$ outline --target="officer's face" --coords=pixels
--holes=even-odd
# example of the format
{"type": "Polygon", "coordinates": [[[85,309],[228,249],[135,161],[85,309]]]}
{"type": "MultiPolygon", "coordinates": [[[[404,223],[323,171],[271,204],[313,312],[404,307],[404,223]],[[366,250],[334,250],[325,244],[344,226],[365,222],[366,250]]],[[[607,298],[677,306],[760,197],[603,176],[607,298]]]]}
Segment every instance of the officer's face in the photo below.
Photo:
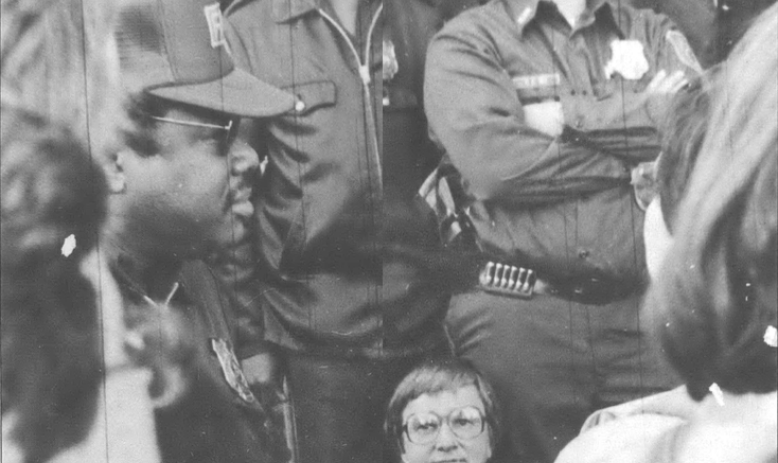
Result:
{"type": "MultiPolygon", "coordinates": [[[[233,118],[233,132],[222,128],[196,127],[157,120],[156,140],[159,147],[159,154],[151,156],[130,155],[124,168],[127,181],[126,194],[131,196],[130,209],[135,231],[144,234],[159,249],[180,258],[198,256],[243,237],[247,231],[243,222],[253,214],[253,208],[249,200],[251,184],[249,176],[254,174],[258,166],[257,154],[247,145],[234,139],[238,120],[233,118]]],[[[220,113],[175,107],[164,114],[166,119],[227,127],[231,118],[220,113]]]]}

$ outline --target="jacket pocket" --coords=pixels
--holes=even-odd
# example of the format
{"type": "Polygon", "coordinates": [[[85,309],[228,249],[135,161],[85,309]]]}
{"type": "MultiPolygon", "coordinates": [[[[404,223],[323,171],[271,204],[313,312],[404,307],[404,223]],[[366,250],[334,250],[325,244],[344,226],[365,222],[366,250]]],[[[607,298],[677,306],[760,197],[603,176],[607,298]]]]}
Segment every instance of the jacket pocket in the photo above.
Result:
{"type": "Polygon", "coordinates": [[[282,89],[294,95],[296,99],[294,109],[290,114],[294,116],[305,116],[309,115],[318,109],[335,105],[336,101],[336,87],[333,81],[325,80],[316,80],[282,87],[282,89]]]}

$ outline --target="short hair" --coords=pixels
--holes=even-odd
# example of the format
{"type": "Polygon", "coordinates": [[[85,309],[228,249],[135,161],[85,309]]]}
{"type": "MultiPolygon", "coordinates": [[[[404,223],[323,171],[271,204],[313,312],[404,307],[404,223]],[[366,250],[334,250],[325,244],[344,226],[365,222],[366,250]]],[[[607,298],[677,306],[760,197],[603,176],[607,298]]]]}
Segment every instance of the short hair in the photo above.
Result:
{"type": "Polygon", "coordinates": [[[674,245],[648,295],[648,310],[657,313],[653,323],[670,362],[684,380],[691,398],[702,400],[713,382],[724,390],[737,394],[772,392],[778,387],[778,349],[764,341],[765,331],[778,324],[778,124],[778,49],[764,45],[778,43],[778,8],[777,4],[763,14],[737,47],[716,78],[712,91],[710,130],[706,136],[686,195],[680,204],[674,245]]]}
{"type": "Polygon", "coordinates": [[[121,130],[122,140],[125,146],[142,156],[151,156],[158,153],[160,148],[155,137],[157,122],[152,118],[165,116],[165,101],[146,92],[140,92],[126,96],[124,103],[124,107],[128,122],[121,130]]]}
{"type": "Polygon", "coordinates": [[[501,434],[501,422],[495,393],[490,385],[483,376],[471,363],[464,359],[454,358],[428,360],[409,373],[398,385],[388,405],[385,423],[385,432],[390,444],[399,454],[405,450],[402,437],[403,429],[402,415],[408,403],[425,394],[432,395],[446,391],[453,392],[467,386],[474,386],[484,406],[484,411],[492,448],[496,447],[497,441],[501,434]]]}
{"type": "Polygon", "coordinates": [[[2,337],[2,412],[13,410],[18,419],[11,433],[25,456],[25,461],[47,461],[50,456],[81,441],[87,435],[96,409],[101,376],[102,362],[95,290],[79,269],[82,258],[96,246],[98,231],[105,214],[107,189],[101,168],[92,162],[83,144],[68,128],[50,123],[38,115],[2,108],[0,161],[0,243],[2,337]],[[62,255],[63,242],[71,235],[75,236],[77,246],[68,257],[62,255]]]}
{"type": "Polygon", "coordinates": [[[709,76],[712,72],[695,79],[688,88],[680,91],[674,98],[662,129],[662,152],[657,161],[656,170],[656,187],[661,203],[662,216],[668,231],[672,232],[675,225],[678,205],[684,195],[706,133],[710,102],[709,91],[709,76]]]}

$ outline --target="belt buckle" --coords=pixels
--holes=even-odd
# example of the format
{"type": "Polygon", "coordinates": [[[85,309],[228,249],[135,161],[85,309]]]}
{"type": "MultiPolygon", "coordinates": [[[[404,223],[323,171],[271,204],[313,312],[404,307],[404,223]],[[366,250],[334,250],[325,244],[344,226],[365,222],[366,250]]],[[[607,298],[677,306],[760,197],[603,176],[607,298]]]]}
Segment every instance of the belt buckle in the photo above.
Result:
{"type": "Polygon", "coordinates": [[[490,261],[484,265],[479,275],[479,288],[487,292],[525,299],[531,299],[537,278],[534,270],[516,266],[490,261]]]}

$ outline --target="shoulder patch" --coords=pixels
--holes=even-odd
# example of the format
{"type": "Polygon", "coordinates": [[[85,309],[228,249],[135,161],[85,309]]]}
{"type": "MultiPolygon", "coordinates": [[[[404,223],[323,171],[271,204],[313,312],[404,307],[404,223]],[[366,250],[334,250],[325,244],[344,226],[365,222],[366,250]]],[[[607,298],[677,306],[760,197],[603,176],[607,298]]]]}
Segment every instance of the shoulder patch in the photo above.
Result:
{"type": "Polygon", "coordinates": [[[704,72],[685,36],[680,32],[676,30],[669,30],[666,35],[666,40],[670,43],[678,58],[682,63],[700,73],[704,72]]]}

